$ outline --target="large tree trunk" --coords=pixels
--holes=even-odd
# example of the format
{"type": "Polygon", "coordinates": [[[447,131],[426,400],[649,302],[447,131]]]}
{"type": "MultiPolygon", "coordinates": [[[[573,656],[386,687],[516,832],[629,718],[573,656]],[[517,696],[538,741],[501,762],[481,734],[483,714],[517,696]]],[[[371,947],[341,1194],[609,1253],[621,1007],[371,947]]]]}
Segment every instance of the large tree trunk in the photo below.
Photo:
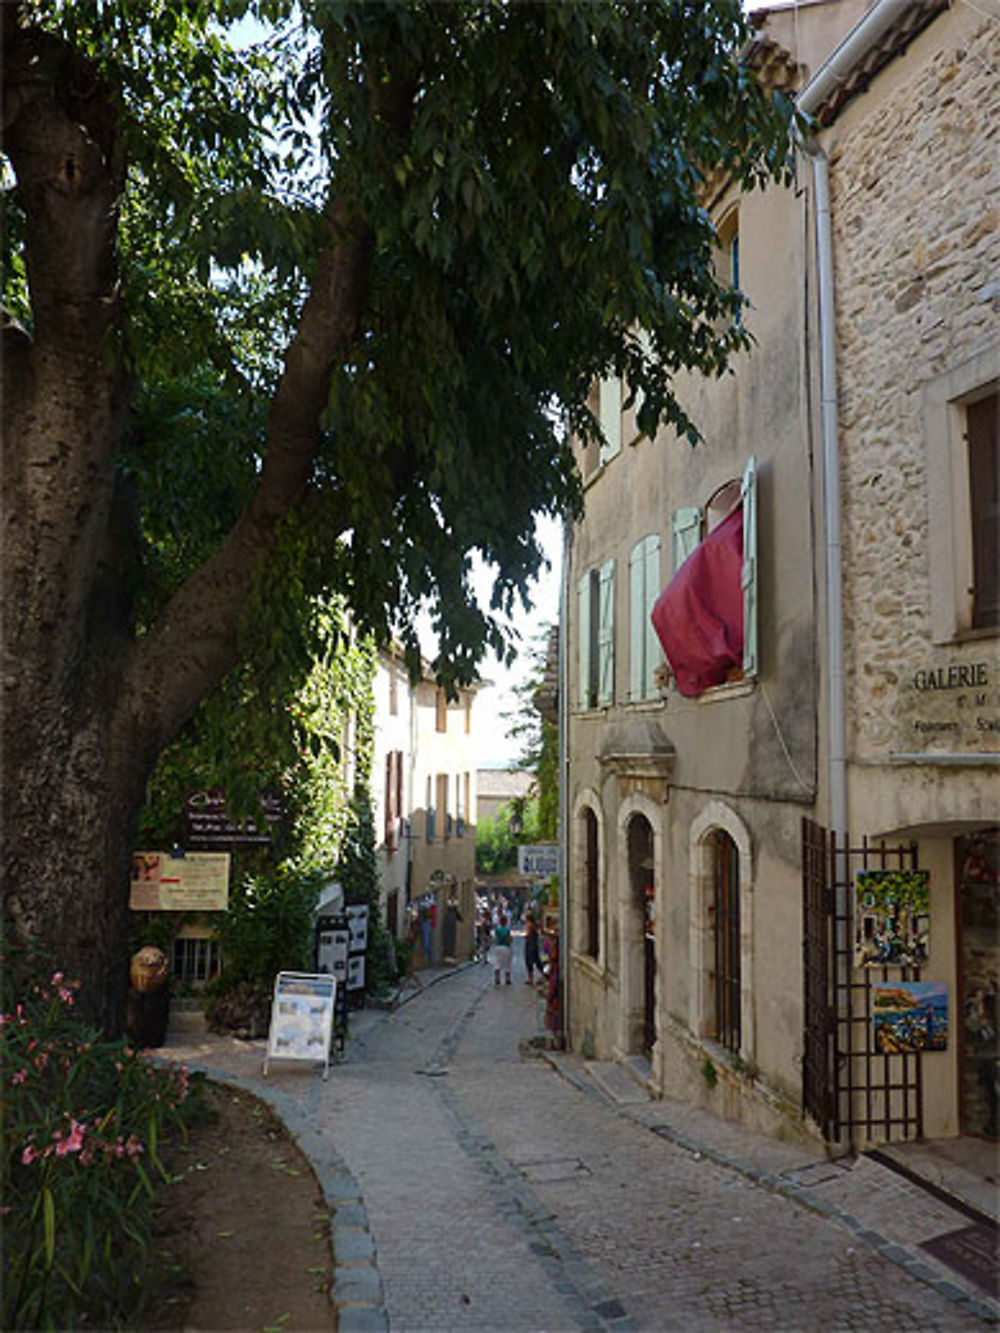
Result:
{"type": "Polygon", "coordinates": [[[116,341],[120,319],[115,244],[126,167],[114,100],[91,68],[61,41],[22,24],[20,5],[3,10],[5,138],[27,224],[26,253],[33,319],[31,336],[10,323],[4,327],[2,847],[0,861],[5,923],[19,943],[44,945],[54,966],[81,980],[80,1009],[110,1033],[121,1029],[127,964],[129,853],[148,777],[158,753],[236,659],[237,629],[255,575],[272,548],[280,522],[306,493],[333,364],[354,335],[365,292],[372,240],[369,227],[338,198],[327,209],[328,236],[271,411],[266,457],[257,494],[222,546],[177,594],[157,625],[139,639],[133,638],[125,575],[131,549],[114,464],[127,410],[127,386],[116,341]]]}

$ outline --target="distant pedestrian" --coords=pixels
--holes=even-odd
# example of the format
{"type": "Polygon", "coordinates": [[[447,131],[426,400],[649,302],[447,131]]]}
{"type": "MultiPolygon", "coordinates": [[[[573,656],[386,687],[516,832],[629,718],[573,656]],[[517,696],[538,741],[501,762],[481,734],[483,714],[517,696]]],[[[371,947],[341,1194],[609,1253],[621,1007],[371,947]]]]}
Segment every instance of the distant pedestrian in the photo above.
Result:
{"type": "Polygon", "coordinates": [[[488,908],[484,908],[477,924],[477,938],[478,958],[481,963],[488,964],[489,958],[490,943],[492,931],[491,918],[488,908]]]}
{"type": "Polygon", "coordinates": [[[526,972],[526,984],[533,984],[535,968],[541,970],[539,951],[538,927],[533,907],[528,909],[525,921],[524,957],[526,972]]]}
{"type": "Polygon", "coordinates": [[[505,981],[508,986],[511,982],[511,971],[512,955],[511,932],[506,914],[501,912],[498,924],[494,933],[493,955],[494,967],[494,984],[499,986],[501,970],[505,973],[505,981]]]}

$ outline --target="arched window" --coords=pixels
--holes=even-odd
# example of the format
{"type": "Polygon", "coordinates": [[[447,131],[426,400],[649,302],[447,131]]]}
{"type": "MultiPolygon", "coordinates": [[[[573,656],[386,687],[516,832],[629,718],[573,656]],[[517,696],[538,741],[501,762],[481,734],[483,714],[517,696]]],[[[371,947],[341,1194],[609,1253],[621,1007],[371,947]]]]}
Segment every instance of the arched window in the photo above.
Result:
{"type": "Polygon", "coordinates": [[[599,955],[600,925],[599,860],[599,842],[597,817],[589,807],[582,812],[584,840],[585,916],[583,945],[585,953],[596,960],[599,955]]]}
{"type": "Polygon", "coordinates": [[[714,1004],[714,1037],[725,1048],[738,1054],[741,1047],[741,1007],[742,1003],[739,852],[731,836],[718,828],[711,837],[712,873],[709,909],[714,955],[713,982],[714,1004]]]}

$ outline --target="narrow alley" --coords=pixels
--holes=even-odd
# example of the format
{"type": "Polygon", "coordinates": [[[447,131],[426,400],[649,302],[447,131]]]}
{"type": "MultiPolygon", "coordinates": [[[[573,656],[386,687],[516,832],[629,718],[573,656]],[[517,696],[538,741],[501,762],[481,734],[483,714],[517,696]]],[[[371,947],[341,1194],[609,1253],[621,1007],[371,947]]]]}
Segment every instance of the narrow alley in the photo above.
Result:
{"type": "Polygon", "coordinates": [[[541,997],[525,983],[517,949],[513,985],[494,987],[491,968],[474,964],[427,978],[397,1009],[355,1014],[345,1055],[326,1081],[310,1068],[274,1066],[264,1082],[256,1044],[178,1034],[165,1054],[223,1073],[269,1098],[300,1140],[334,1209],[335,1295],[340,1330],[391,1329],[403,1333],[458,1330],[534,1333],[541,1330],[960,1329],[981,1327],[991,1312],[986,1302],[915,1248],[920,1239],[958,1228],[968,1220],[866,1158],[848,1172],[802,1148],[763,1139],[670,1102],[652,1102],[621,1073],[565,1056],[539,1056],[530,1041],[541,1025],[541,997]]]}

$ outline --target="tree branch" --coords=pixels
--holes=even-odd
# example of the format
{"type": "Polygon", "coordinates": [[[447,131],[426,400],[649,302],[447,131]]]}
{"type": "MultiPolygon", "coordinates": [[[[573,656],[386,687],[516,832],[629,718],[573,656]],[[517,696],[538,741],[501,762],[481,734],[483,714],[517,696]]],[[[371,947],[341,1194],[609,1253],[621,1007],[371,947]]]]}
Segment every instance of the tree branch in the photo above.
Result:
{"type": "Polygon", "coordinates": [[[303,308],[298,329],[287,350],[283,370],[269,413],[266,454],[259,485],[248,507],[216,553],[198,569],[172,599],[155,627],[139,642],[128,680],[132,695],[129,711],[154,723],[160,746],[176,733],[204,695],[236,662],[238,630],[246,604],[263,563],[273,551],[280,524],[304,499],[321,439],[320,419],[327,402],[333,368],[356,334],[365,298],[372,253],[372,232],[369,224],[338,198],[327,208],[328,243],[320,253],[312,288],[303,308]]]}

